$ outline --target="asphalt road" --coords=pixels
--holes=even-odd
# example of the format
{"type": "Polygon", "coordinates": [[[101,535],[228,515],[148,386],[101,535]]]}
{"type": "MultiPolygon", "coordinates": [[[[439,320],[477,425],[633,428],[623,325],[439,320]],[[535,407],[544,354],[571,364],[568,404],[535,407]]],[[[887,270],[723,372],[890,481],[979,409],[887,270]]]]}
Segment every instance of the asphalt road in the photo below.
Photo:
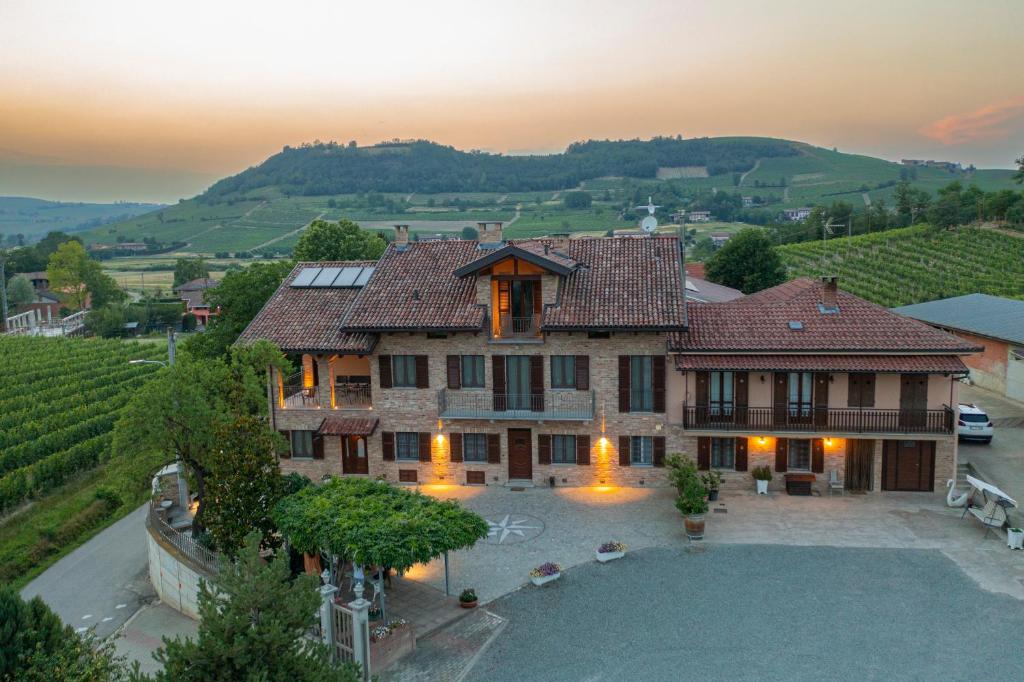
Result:
{"type": "Polygon", "coordinates": [[[750,680],[976,679],[979,674],[991,679],[1024,679],[1019,634],[1024,628],[1024,607],[1014,598],[984,591],[938,550],[916,550],[707,544],[699,554],[680,548],[641,549],[609,564],[588,563],[565,572],[560,580],[540,588],[529,586],[486,605],[488,610],[508,620],[507,626],[481,656],[465,680],[483,682],[535,680],[558,681],[719,679],[750,680]]]}
{"type": "Polygon", "coordinates": [[[38,595],[68,624],[81,630],[93,627],[97,636],[103,638],[113,633],[145,603],[156,596],[148,577],[148,561],[144,522],[146,509],[144,505],[96,535],[88,542],[63,558],[26,586],[21,593],[25,599],[38,595]]]}

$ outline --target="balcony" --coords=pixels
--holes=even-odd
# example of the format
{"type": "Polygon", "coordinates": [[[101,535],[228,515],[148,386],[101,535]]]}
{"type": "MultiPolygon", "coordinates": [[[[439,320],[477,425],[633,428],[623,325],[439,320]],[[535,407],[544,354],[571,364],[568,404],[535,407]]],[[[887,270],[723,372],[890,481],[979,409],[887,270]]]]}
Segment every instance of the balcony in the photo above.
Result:
{"type": "Polygon", "coordinates": [[[359,383],[340,383],[334,387],[333,404],[331,392],[320,386],[304,386],[300,372],[285,379],[279,387],[279,394],[278,408],[286,409],[372,409],[372,398],[370,385],[359,383]]]}
{"type": "Polygon", "coordinates": [[[495,339],[500,340],[515,339],[513,340],[532,339],[540,338],[540,315],[536,314],[524,317],[514,317],[508,313],[499,313],[498,322],[495,339]]]}
{"type": "Polygon", "coordinates": [[[778,409],[771,407],[757,407],[715,408],[690,406],[683,404],[683,425],[685,429],[715,431],[740,431],[760,433],[781,432],[832,433],[851,433],[952,434],[954,429],[954,414],[948,407],[936,410],[915,410],[856,408],[811,408],[804,410],[778,409]]]}
{"type": "Polygon", "coordinates": [[[442,419],[456,419],[585,421],[594,419],[595,409],[595,395],[593,391],[546,391],[542,393],[525,395],[513,394],[495,394],[488,391],[472,391],[443,389],[438,393],[439,415],[442,419]]]}

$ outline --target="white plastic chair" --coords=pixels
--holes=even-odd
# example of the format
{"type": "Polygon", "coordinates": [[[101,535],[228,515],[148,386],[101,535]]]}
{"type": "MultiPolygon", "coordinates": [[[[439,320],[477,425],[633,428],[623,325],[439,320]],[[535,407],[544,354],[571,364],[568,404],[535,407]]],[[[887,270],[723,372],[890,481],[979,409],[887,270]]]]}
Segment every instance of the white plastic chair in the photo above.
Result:
{"type": "Polygon", "coordinates": [[[838,471],[834,469],[830,470],[828,482],[828,489],[830,496],[835,490],[839,490],[841,495],[845,494],[845,490],[843,482],[839,480],[838,471]]]}

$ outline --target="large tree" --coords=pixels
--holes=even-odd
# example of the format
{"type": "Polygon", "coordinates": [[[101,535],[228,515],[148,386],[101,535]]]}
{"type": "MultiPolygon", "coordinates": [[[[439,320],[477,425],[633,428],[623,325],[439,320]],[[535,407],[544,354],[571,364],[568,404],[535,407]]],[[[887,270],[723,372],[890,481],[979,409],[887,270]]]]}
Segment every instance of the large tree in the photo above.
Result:
{"type": "Polygon", "coordinates": [[[746,295],[784,282],[786,278],[785,268],[771,241],[762,229],[748,228],[741,231],[727,241],[707,262],[706,271],[708,280],[740,290],[746,295]]]}
{"type": "Polygon", "coordinates": [[[210,272],[205,260],[201,257],[197,258],[178,258],[175,263],[173,286],[177,287],[192,280],[204,278],[209,278],[210,272]]]}
{"type": "Polygon", "coordinates": [[[266,561],[261,557],[259,533],[251,533],[235,564],[224,562],[211,587],[202,581],[198,600],[200,617],[198,637],[194,639],[164,639],[164,647],[154,655],[164,668],[154,678],[161,682],[204,682],[246,680],[297,680],[303,682],[355,682],[362,679],[357,667],[350,664],[336,667],[330,663],[326,645],[306,639],[305,634],[312,624],[320,601],[317,576],[302,575],[292,580],[288,563],[283,557],[266,561]]]}
{"type": "Polygon", "coordinates": [[[30,281],[24,275],[16,275],[9,280],[6,288],[8,303],[14,306],[24,305],[33,301],[35,297],[35,291],[30,281]]]}
{"type": "Polygon", "coordinates": [[[307,229],[303,231],[294,250],[295,260],[303,261],[377,260],[386,248],[386,243],[376,232],[363,230],[354,222],[344,219],[335,223],[322,220],[314,220],[307,229]]]}
{"type": "Polygon", "coordinates": [[[47,269],[47,275],[52,289],[64,295],[68,303],[76,310],[83,309],[89,297],[93,306],[98,307],[124,300],[124,295],[114,280],[103,272],[101,264],[89,256],[80,242],[72,240],[60,244],[50,257],[47,269]]]}

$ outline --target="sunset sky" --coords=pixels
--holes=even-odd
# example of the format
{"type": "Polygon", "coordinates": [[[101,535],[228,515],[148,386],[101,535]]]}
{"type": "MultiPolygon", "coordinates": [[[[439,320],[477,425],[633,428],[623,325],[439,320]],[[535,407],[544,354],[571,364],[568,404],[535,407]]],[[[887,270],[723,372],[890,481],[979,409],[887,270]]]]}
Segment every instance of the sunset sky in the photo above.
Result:
{"type": "Polygon", "coordinates": [[[574,140],[680,134],[685,136],[770,135],[892,159],[906,156],[954,160],[986,167],[1009,167],[1024,151],[1024,1],[891,0],[838,3],[807,0],[517,2],[347,2],[106,1],[0,0],[0,193],[78,200],[140,199],[170,201],[199,192],[213,180],[259,162],[285,145],[318,139],[372,143],[383,139],[421,137],[464,148],[516,153],[558,151],[574,140]]]}

